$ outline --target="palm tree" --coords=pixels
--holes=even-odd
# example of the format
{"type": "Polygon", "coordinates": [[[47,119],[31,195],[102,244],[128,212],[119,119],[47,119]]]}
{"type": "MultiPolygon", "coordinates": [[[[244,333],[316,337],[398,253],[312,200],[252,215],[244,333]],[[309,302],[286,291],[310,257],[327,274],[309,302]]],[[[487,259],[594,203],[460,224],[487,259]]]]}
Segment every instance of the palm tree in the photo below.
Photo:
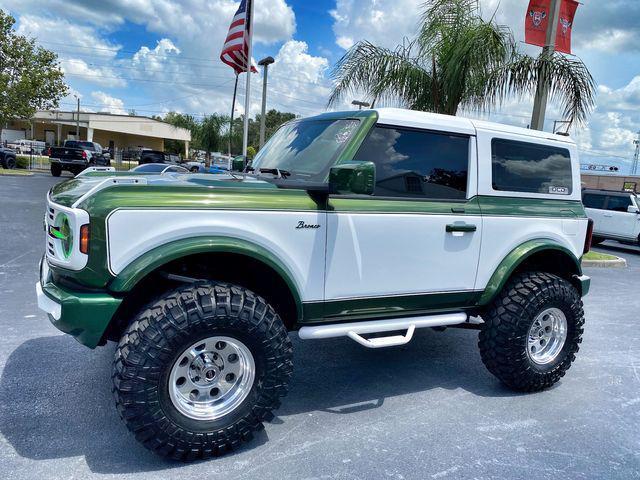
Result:
{"type": "Polygon", "coordinates": [[[489,21],[481,18],[478,0],[427,0],[417,37],[391,50],[363,41],[356,44],[339,60],[332,72],[334,87],[328,105],[334,105],[349,93],[364,91],[377,102],[398,102],[408,108],[455,115],[460,108],[476,111],[493,107],[509,95],[523,96],[535,92],[539,79],[549,85],[550,98],[560,103],[565,118],[571,122],[584,122],[594,105],[595,86],[593,78],[582,61],[556,53],[544,53],[534,58],[520,52],[509,27],[495,23],[493,16],[489,21]]]}

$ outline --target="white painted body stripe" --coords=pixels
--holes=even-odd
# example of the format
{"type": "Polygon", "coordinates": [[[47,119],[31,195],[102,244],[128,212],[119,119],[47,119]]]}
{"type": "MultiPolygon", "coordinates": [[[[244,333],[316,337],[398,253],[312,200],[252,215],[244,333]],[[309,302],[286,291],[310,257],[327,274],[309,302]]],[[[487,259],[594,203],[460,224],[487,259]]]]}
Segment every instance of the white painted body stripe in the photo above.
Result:
{"type": "Polygon", "coordinates": [[[197,210],[117,210],[107,219],[109,260],[110,270],[116,275],[132,262],[154,248],[178,240],[202,236],[222,236],[242,239],[263,247],[277,257],[290,272],[304,302],[369,297],[453,292],[458,291],[483,290],[494,272],[510,251],[528,240],[548,239],[570,250],[578,259],[581,255],[587,224],[586,219],[567,219],[553,218],[408,214],[335,213],[313,212],[197,210]],[[477,231],[456,235],[445,232],[446,224],[460,222],[476,225],[477,231]],[[299,221],[320,225],[319,229],[295,229],[299,221]]]}
{"type": "Polygon", "coordinates": [[[566,248],[574,254],[576,258],[581,257],[587,228],[587,218],[545,218],[496,217],[484,217],[482,246],[480,254],[476,289],[484,290],[490,278],[504,258],[516,247],[530,240],[547,239],[566,248]]]}
{"type": "Polygon", "coordinates": [[[109,262],[110,270],[116,275],[132,262],[156,247],[183,239],[207,236],[220,236],[245,240],[265,248],[281,261],[291,274],[303,301],[319,301],[323,300],[326,229],[326,212],[299,212],[199,210],[115,210],[107,219],[109,262]],[[299,220],[311,225],[321,225],[316,229],[309,228],[296,229],[299,220]]]}
{"type": "Polygon", "coordinates": [[[325,296],[327,300],[341,298],[472,290],[474,286],[482,233],[482,218],[478,216],[407,214],[377,214],[340,213],[328,215],[328,225],[325,296]],[[476,232],[456,233],[446,233],[446,224],[463,223],[477,226],[476,232]]]}

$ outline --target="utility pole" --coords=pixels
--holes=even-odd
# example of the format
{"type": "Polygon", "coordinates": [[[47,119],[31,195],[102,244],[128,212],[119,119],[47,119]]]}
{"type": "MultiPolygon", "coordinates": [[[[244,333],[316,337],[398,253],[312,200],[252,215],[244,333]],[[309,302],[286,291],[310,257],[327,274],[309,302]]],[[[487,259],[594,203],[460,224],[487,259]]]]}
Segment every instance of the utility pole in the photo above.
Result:
{"type": "Polygon", "coordinates": [[[260,129],[260,133],[259,148],[261,149],[265,142],[265,126],[266,99],[267,89],[268,69],[269,65],[274,63],[274,57],[269,56],[264,58],[258,62],[258,65],[264,67],[263,80],[262,105],[261,114],[260,129]]]}
{"type": "Polygon", "coordinates": [[[640,158],[640,130],[638,133],[638,137],[635,141],[634,139],[635,149],[634,160],[632,165],[631,174],[632,175],[636,175],[637,173],[638,165],[640,158]]]}
{"type": "MultiPolygon", "coordinates": [[[[549,87],[540,71],[538,73],[538,82],[534,102],[531,124],[531,128],[537,130],[543,130],[549,89],[549,87]]],[[[558,26],[561,0],[551,0],[550,5],[549,19],[547,28],[545,46],[543,47],[542,56],[549,55],[554,53],[558,26]]]]}
{"type": "Polygon", "coordinates": [[[77,95],[76,97],[77,101],[77,105],[76,124],[76,140],[80,142],[80,132],[79,128],[80,112],[80,99],[77,95]]]}

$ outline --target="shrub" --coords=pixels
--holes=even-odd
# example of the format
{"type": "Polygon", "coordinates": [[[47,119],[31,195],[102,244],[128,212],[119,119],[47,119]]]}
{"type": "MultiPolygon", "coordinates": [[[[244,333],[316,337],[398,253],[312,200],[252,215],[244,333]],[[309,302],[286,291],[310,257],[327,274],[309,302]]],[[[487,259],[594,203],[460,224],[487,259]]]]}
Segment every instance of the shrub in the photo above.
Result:
{"type": "Polygon", "coordinates": [[[29,162],[30,158],[27,156],[17,156],[16,159],[16,167],[19,168],[25,169],[29,167],[29,162]]]}

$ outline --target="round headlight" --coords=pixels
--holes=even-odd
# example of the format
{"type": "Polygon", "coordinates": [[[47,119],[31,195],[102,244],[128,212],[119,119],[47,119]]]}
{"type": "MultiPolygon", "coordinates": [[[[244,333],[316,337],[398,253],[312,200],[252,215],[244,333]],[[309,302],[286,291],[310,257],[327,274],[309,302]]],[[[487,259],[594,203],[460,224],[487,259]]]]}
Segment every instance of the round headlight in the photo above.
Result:
{"type": "Polygon", "coordinates": [[[69,219],[65,213],[61,213],[56,216],[54,224],[58,229],[60,234],[59,237],[61,250],[63,255],[65,259],[70,257],[72,253],[73,245],[73,232],[70,224],[69,219]]]}

